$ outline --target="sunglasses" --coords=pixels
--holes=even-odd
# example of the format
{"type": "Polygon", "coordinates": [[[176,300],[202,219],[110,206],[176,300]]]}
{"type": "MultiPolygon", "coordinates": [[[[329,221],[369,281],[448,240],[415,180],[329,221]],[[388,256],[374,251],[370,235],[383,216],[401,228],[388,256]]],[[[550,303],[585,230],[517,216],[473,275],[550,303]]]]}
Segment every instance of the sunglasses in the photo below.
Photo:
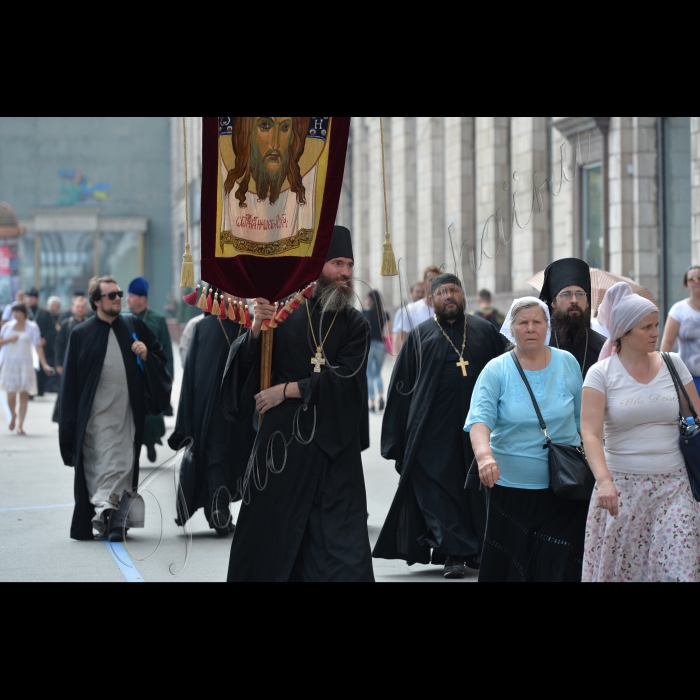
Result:
{"type": "Polygon", "coordinates": [[[117,291],[119,292],[114,292],[107,294],[103,294],[102,297],[103,298],[107,297],[110,301],[114,301],[118,298],[123,300],[124,295],[124,291],[117,291]]]}

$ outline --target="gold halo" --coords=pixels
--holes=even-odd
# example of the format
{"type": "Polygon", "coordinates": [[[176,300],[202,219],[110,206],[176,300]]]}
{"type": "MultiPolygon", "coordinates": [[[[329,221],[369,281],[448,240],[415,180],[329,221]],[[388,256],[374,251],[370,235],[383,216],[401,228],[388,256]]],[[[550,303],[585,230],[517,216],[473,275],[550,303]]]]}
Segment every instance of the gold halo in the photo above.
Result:
{"type": "MultiPolygon", "coordinates": [[[[327,139],[323,140],[315,138],[307,138],[304,152],[301,157],[299,164],[302,178],[306,176],[317,164],[321,157],[327,144],[327,139]]],[[[236,157],[233,148],[232,135],[224,135],[219,137],[219,143],[220,153],[225,167],[229,172],[235,167],[236,157]]],[[[257,187],[255,181],[251,178],[249,186],[249,192],[253,194],[257,194],[257,187]]],[[[281,193],[290,189],[290,184],[288,180],[285,180],[281,193]]],[[[330,132],[330,120],[328,132],[330,132]]]]}

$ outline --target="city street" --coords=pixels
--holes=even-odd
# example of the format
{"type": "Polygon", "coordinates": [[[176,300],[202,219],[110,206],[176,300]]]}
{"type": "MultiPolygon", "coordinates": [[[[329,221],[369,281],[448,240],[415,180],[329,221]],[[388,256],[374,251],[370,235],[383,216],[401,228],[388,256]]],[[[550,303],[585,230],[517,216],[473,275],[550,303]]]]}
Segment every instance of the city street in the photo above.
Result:
{"type": "MultiPolygon", "coordinates": [[[[58,447],[57,426],[50,421],[56,397],[52,395],[31,402],[25,427],[28,437],[10,435],[0,409],[0,582],[224,582],[226,577],[231,540],[219,540],[209,528],[201,511],[190,521],[191,542],[175,524],[174,454],[168,448],[158,448],[158,464],[170,460],[162,470],[148,466],[144,449],[141,472],[142,494],[146,502],[147,515],[146,530],[134,530],[125,547],[100,541],[80,543],[69,539],[73,499],[73,470],[63,466],[58,447]]],[[[369,503],[369,529],[372,545],[376,541],[399,482],[393,464],[382,460],[379,450],[382,416],[371,416],[372,448],[363,455],[369,503]]],[[[375,573],[379,582],[444,582],[441,568],[417,566],[409,569],[404,562],[374,561],[375,573]]],[[[169,432],[174,428],[173,418],[166,420],[169,432]]],[[[177,388],[172,403],[177,406],[177,388]]],[[[387,364],[385,373],[388,381],[390,369],[387,364]]],[[[233,510],[235,518],[239,514],[237,505],[233,510]]]]}

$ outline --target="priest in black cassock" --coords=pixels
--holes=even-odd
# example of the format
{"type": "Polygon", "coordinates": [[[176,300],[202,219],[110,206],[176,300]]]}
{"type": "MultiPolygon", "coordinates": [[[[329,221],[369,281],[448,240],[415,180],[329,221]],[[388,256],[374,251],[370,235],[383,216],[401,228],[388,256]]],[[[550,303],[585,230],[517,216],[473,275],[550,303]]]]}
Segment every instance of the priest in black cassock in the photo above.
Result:
{"type": "MultiPolygon", "coordinates": [[[[243,479],[255,438],[253,420],[238,424],[231,424],[224,415],[220,405],[219,394],[227,359],[232,345],[245,330],[243,325],[208,314],[197,324],[192,335],[184,368],[183,381],[175,431],[169,440],[170,447],[177,452],[188,438],[193,438],[193,445],[184,456],[180,474],[180,492],[177,497],[177,525],[181,527],[202,507],[210,527],[221,537],[226,537],[236,531],[230,513],[230,500],[239,501],[238,482],[243,479]]],[[[222,305],[227,306],[222,293],[222,305]]]]}
{"type": "Polygon", "coordinates": [[[580,259],[564,259],[551,264],[545,272],[545,279],[540,298],[551,308],[552,335],[550,345],[570,353],[575,357],[581,368],[584,379],[591,367],[597,363],[606,338],[591,329],[591,297],[592,285],[589,265],[580,259]]]}
{"type": "Polygon", "coordinates": [[[352,286],[354,259],[350,231],[336,226],[328,259],[313,297],[296,311],[275,331],[272,388],[260,394],[261,322],[272,317],[274,306],[259,298],[253,328],[232,347],[222,389],[222,405],[231,420],[249,422],[256,406],[263,418],[251,459],[253,469],[249,488],[233,540],[228,582],[374,582],[367,522],[367,504],[361,452],[369,447],[369,418],[366,374],[370,327],[361,313],[353,308],[355,298],[352,286]]]}
{"type": "Polygon", "coordinates": [[[165,372],[166,359],[161,345],[145,324],[137,318],[125,320],[121,315],[123,292],[111,277],[92,280],[90,287],[90,302],[96,316],[75,327],[70,336],[64,362],[60,398],[59,442],[65,466],[75,467],[74,495],[76,502],[70,538],[80,541],[93,540],[93,531],[115,542],[122,542],[129,526],[143,527],[143,502],[136,495],[139,479],[139,457],[142,445],[147,407],[147,394],[159,406],[169,402],[172,383],[165,372]],[[156,382],[162,380],[162,386],[156,389],[156,382]]]}
{"type": "Polygon", "coordinates": [[[478,377],[488,363],[505,352],[507,341],[487,320],[465,314],[465,297],[460,280],[452,274],[444,274],[432,282],[435,317],[415,328],[401,351],[392,378],[382,432],[382,454],[386,460],[394,460],[401,478],[397,494],[374,552],[374,558],[407,561],[409,566],[416,564],[445,566],[444,576],[449,579],[461,579],[467,575],[467,568],[478,571],[483,545],[486,517],[484,498],[477,492],[465,490],[467,473],[475,457],[471,444],[463,429],[470,407],[472,394],[478,377]]]}
{"type": "MultiPolygon", "coordinates": [[[[47,362],[49,366],[54,367],[54,346],[57,333],[54,322],[49,311],[39,308],[39,291],[33,287],[26,295],[26,301],[29,313],[29,319],[38,325],[42,336],[42,344],[45,351],[47,362]]],[[[43,397],[46,391],[49,378],[42,368],[38,368],[37,373],[38,396],[43,397]]]]}

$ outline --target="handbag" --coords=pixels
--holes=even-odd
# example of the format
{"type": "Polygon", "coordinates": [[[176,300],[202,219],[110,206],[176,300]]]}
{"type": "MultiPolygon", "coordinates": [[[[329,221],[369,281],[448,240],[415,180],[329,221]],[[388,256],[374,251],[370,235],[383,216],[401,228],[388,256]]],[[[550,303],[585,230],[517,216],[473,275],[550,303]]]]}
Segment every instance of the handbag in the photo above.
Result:
{"type": "Polygon", "coordinates": [[[583,446],[576,446],[555,444],[548,434],[546,425],[535,396],[514,350],[511,355],[528,390],[538,417],[541,429],[547,441],[543,448],[549,450],[548,456],[550,479],[550,485],[555,494],[559,499],[574,501],[589,501],[592,496],[596,482],[586,458],[583,446]]]}
{"type": "Polygon", "coordinates": [[[682,414],[682,395],[686,399],[697,425],[700,426],[700,419],[681,380],[670,354],[662,353],[663,358],[672,376],[681,407],[679,415],[680,437],[680,447],[684,457],[693,495],[696,501],[700,503],[700,430],[691,436],[687,434],[687,426],[682,414]]]}

